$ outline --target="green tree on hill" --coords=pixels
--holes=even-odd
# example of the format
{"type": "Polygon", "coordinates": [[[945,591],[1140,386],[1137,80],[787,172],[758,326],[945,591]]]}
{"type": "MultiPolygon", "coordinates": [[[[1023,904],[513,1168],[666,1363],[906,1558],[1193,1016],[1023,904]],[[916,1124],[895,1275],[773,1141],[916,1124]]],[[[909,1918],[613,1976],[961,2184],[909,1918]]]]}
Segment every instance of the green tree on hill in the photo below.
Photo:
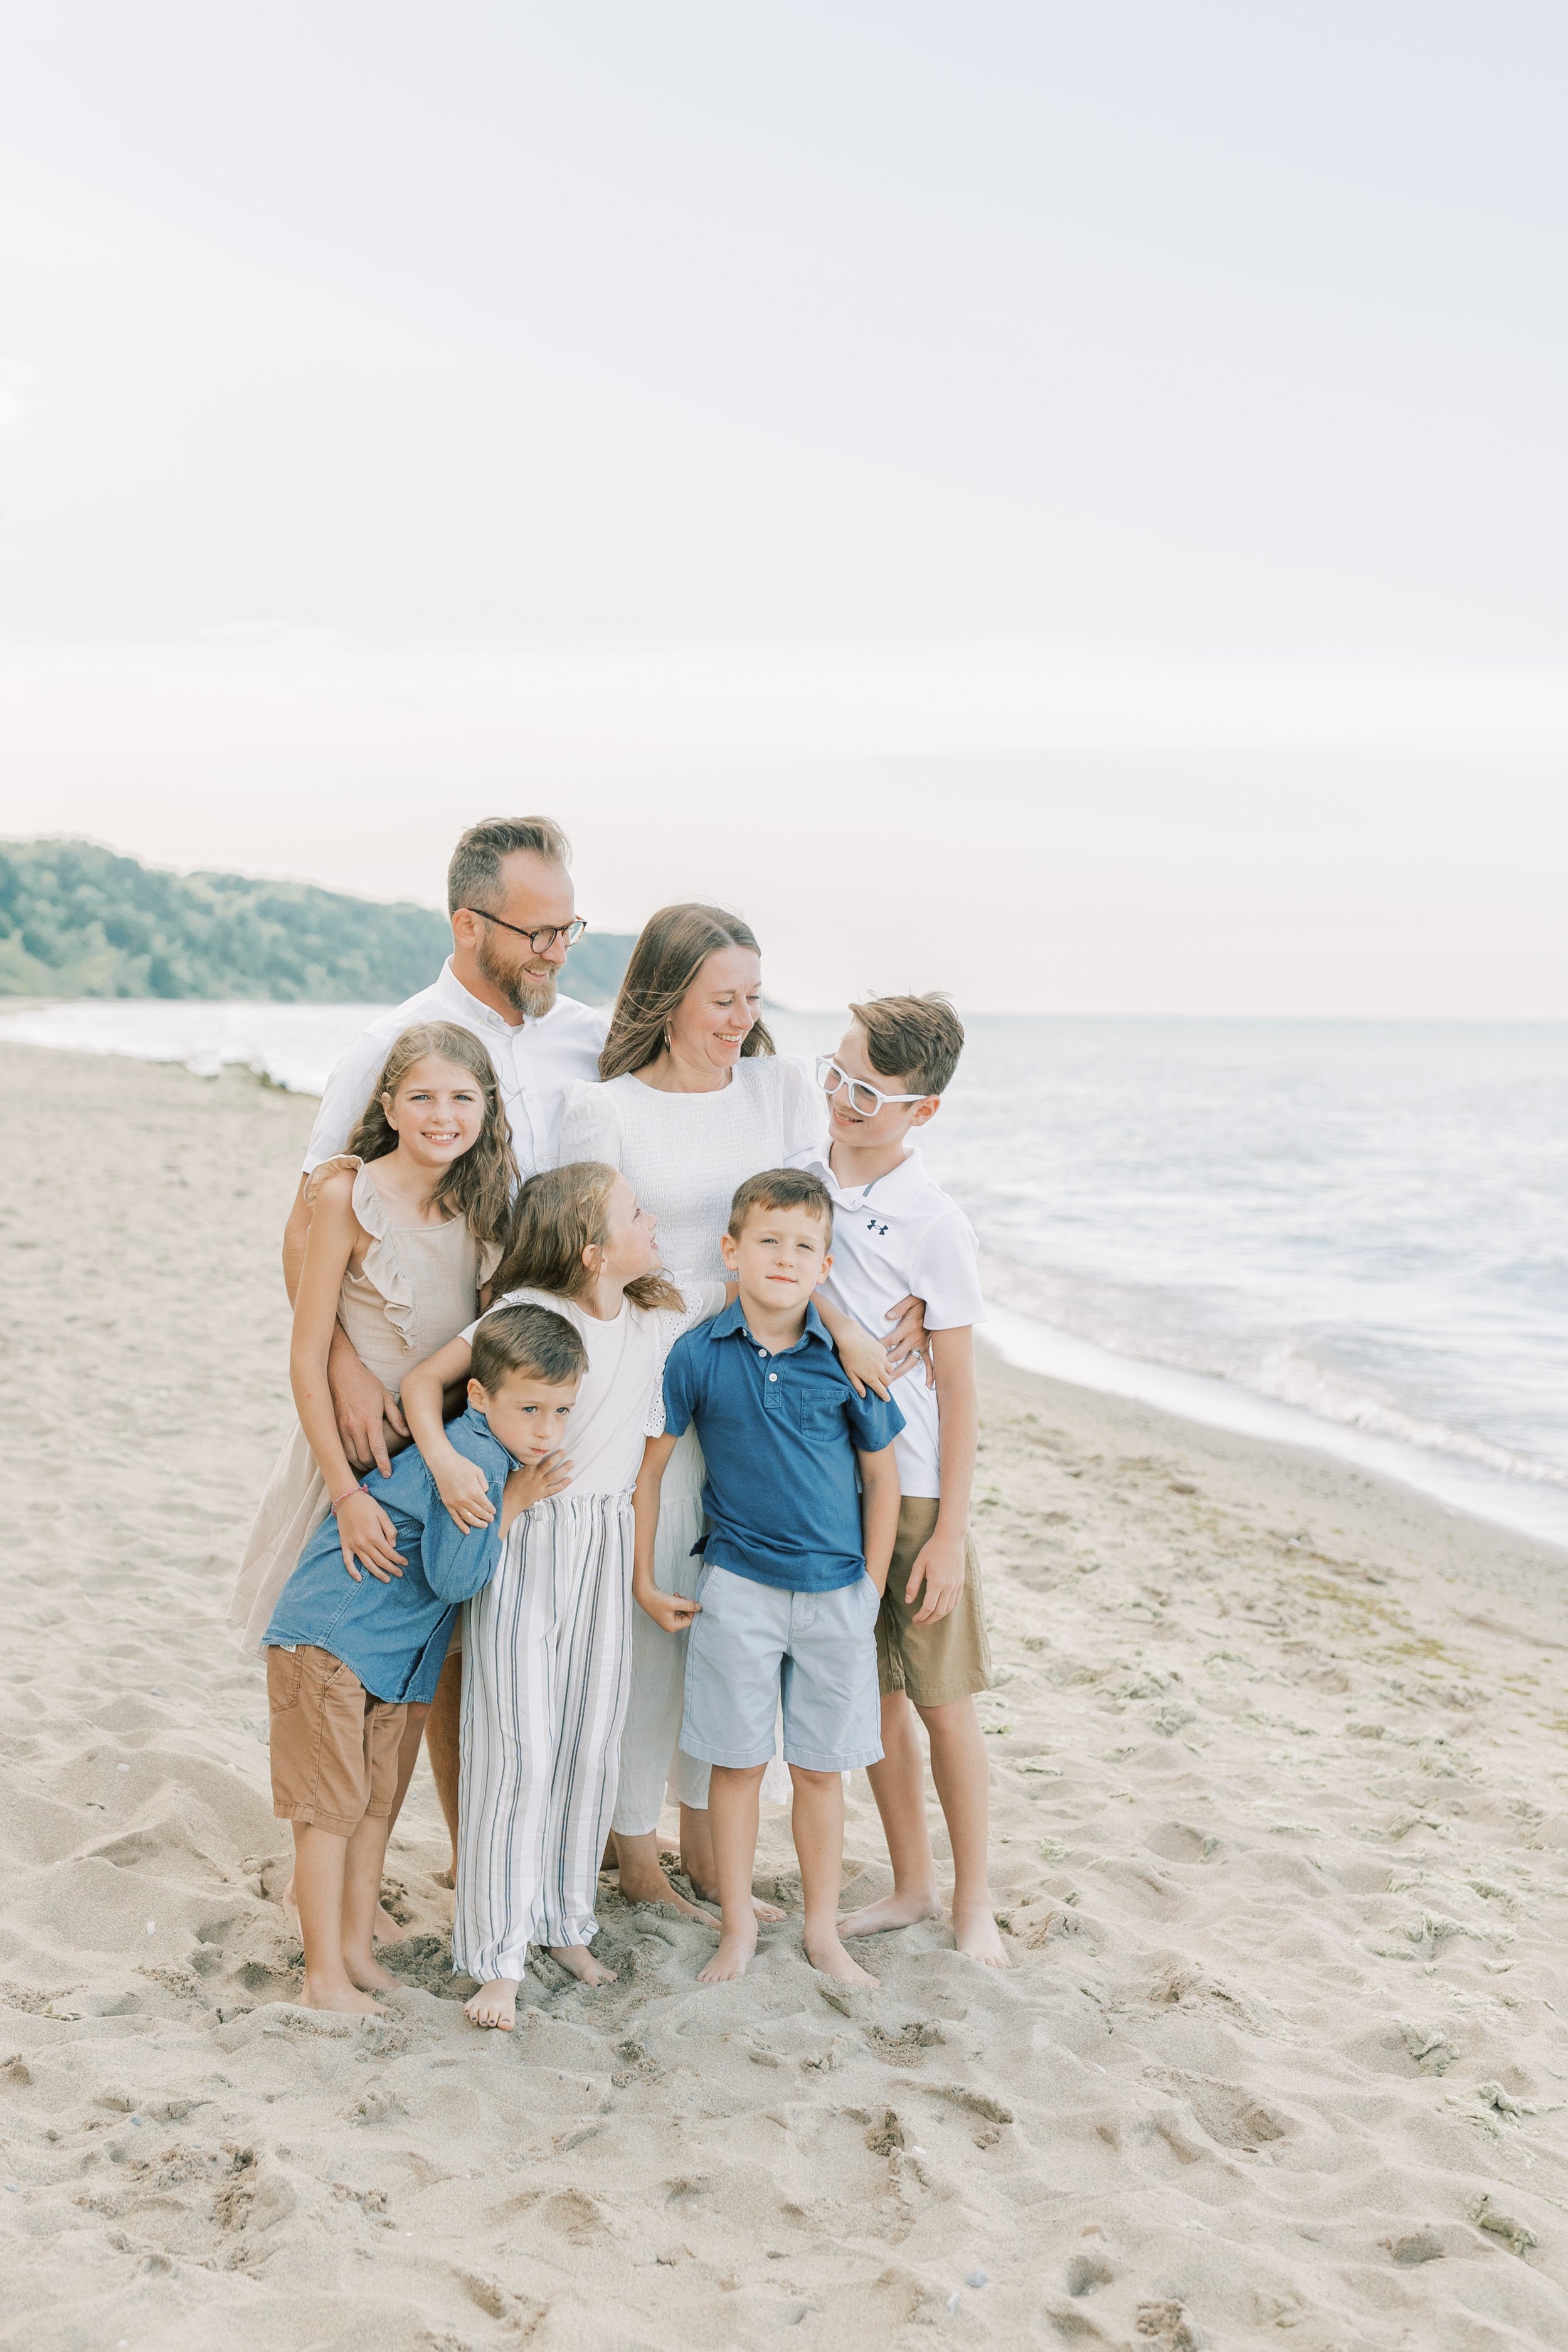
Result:
{"type": "MultiPolygon", "coordinates": [[[[295,1002],[395,1002],[430,982],[450,949],[446,917],[408,902],[384,904],[300,884],[220,873],[173,874],[80,840],[12,841],[0,845],[0,996],[243,999],[295,1002]]],[[[589,1003],[613,997],[633,941],[627,936],[588,933],[572,955],[563,983],[567,992],[589,1003]]]]}

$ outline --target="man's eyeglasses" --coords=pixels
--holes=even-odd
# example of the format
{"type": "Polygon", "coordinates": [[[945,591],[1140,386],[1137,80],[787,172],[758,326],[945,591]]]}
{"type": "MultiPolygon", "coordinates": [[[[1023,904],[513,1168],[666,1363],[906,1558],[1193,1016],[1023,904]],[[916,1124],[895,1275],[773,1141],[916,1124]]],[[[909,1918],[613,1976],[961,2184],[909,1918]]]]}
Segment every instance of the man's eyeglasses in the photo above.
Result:
{"type": "Polygon", "coordinates": [[[585,919],[576,918],[570,924],[529,929],[511,924],[486,910],[468,908],[461,909],[526,939],[535,955],[546,953],[559,939],[570,949],[580,938],[588,927],[585,919]]]}
{"type": "Polygon", "coordinates": [[[817,1081],[830,1097],[847,1087],[850,1107],[858,1115],[868,1118],[875,1116],[885,1107],[890,1104],[920,1102],[927,1098],[924,1094],[886,1094],[864,1080],[849,1077],[830,1056],[818,1056],[816,1066],[817,1081]]]}

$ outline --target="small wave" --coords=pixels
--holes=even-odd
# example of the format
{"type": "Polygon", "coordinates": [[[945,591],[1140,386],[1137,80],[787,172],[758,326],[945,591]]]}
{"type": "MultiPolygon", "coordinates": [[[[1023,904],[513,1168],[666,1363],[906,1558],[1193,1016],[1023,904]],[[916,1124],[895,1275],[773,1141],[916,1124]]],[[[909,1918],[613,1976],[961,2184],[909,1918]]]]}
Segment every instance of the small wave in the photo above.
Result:
{"type": "Polygon", "coordinates": [[[1335,1423],[1464,1460],[1503,1476],[1520,1478],[1568,1490],[1568,1473],[1477,1435],[1410,1412],[1322,1365],[1289,1339],[1269,1353],[1246,1385],[1335,1423]]]}
{"type": "Polygon", "coordinates": [[[1131,1360],[1220,1381],[1312,1414],[1316,1419],[1461,1461],[1490,1474],[1568,1491],[1568,1472],[1492,1441],[1410,1411],[1395,1399],[1315,1355],[1293,1334],[1282,1334],[1268,1345],[1248,1344],[1198,1301],[1126,1285],[1093,1282],[1062,1269],[1026,1266],[986,1254],[980,1264],[985,1295],[1000,1306],[1131,1360]]]}

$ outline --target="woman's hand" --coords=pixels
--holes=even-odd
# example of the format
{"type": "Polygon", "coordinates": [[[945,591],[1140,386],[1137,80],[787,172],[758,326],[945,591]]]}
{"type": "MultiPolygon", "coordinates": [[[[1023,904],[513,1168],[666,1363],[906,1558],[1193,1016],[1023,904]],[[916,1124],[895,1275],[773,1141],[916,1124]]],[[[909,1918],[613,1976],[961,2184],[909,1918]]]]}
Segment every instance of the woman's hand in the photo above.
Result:
{"type": "Polygon", "coordinates": [[[857,1324],[847,1320],[835,1340],[839,1360],[858,1395],[864,1397],[868,1386],[885,1402],[889,1399],[891,1380],[896,1376],[890,1368],[888,1349],[857,1324]]]}
{"type": "Polygon", "coordinates": [[[396,1530],[386,1513],[363,1488],[355,1488],[334,1507],[337,1528],[345,1570],[355,1581],[362,1580],[356,1557],[376,1580],[386,1581],[402,1574],[406,1559],[395,1550],[396,1530]]]}
{"type": "Polygon", "coordinates": [[[650,1618],[669,1634],[686,1632],[700,1610],[698,1601],[677,1593],[671,1593],[657,1587],[634,1593],[638,1604],[650,1618]]]}
{"type": "Polygon", "coordinates": [[[924,1361],[928,1388],[935,1385],[935,1371],[931,1351],[931,1339],[924,1323],[924,1301],[910,1294],[887,1311],[887,1318],[895,1325],[885,1344],[889,1366],[889,1379],[895,1381],[912,1371],[918,1362],[924,1361]]]}
{"type": "Polygon", "coordinates": [[[466,1533],[488,1526],[495,1515],[484,1473],[475,1464],[448,1445],[432,1458],[427,1456],[427,1465],[443,1503],[455,1524],[466,1533]]]}

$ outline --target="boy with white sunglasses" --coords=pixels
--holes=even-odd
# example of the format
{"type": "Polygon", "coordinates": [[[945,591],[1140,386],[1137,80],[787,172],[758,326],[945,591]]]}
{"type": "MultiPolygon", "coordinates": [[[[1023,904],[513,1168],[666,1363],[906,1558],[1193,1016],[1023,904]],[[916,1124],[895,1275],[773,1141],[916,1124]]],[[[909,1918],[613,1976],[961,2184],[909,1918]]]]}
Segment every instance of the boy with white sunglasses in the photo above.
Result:
{"type": "Polygon", "coordinates": [[[899,1532],[877,1624],[884,1760],[868,1769],[895,1874],[892,1894],[840,1921],[844,1936],[873,1934],[942,1916],[926,1816],[917,1717],[929,1735],[932,1776],[950,1834],[954,1867],[952,1925],[958,1949],[992,1967],[1010,1965],[993,1913],[987,1865],[988,1759],[973,1699],[993,1680],[976,1557],[968,1527],[979,1423],[972,1328],[984,1318],[974,1234],[963,1213],[928,1173],[911,1137],[935,1116],[963,1047],[963,1029],[948,1000],[933,995],[876,998],[850,1007],[854,1020],[836,1052],[816,1066],[828,1106],[827,1143],[795,1159],[826,1185],[835,1211],[834,1258],[823,1292],[875,1334],[887,1328],[887,1310],[910,1294],[923,1300],[932,1370],[900,1386],[906,1427],[894,1442],[901,1490],[899,1532]]]}

